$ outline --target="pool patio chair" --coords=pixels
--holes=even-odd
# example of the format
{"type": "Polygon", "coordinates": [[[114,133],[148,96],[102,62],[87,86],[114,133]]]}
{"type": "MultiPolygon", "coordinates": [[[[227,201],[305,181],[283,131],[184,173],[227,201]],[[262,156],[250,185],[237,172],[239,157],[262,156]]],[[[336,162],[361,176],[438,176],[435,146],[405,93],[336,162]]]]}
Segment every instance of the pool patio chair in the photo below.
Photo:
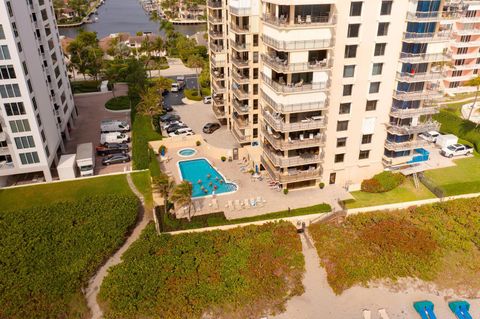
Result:
{"type": "Polygon", "coordinates": [[[257,206],[262,207],[263,207],[264,203],[261,196],[258,196],[256,200],[256,202],[257,206]]]}
{"type": "Polygon", "coordinates": [[[472,319],[472,317],[470,313],[469,312],[470,308],[470,304],[465,301],[461,300],[459,301],[455,301],[449,302],[449,307],[451,311],[455,314],[458,319],[472,319]]]}
{"type": "Polygon", "coordinates": [[[257,202],[255,198],[250,198],[250,202],[249,200],[251,206],[254,207],[258,206],[257,205],[257,202]]]}
{"type": "Polygon", "coordinates": [[[378,308],[378,312],[379,314],[381,319],[390,319],[385,309],[383,308],[379,309],[378,308]]]}
{"type": "Polygon", "coordinates": [[[242,205],[241,205],[239,200],[238,199],[234,201],[234,206],[236,210],[240,210],[242,209],[242,205]]]}
{"type": "Polygon", "coordinates": [[[243,205],[245,209],[250,208],[251,208],[250,203],[247,197],[243,202],[243,205]]]}
{"type": "Polygon", "coordinates": [[[422,319],[436,319],[436,316],[434,312],[434,304],[430,301],[427,300],[423,301],[418,301],[413,303],[413,306],[422,319]]]}
{"type": "Polygon", "coordinates": [[[370,310],[364,309],[362,313],[363,314],[363,318],[366,319],[371,319],[371,312],[370,310]]]}
{"type": "Polygon", "coordinates": [[[234,209],[234,206],[232,201],[230,199],[225,206],[225,208],[227,208],[231,211],[235,210],[234,209]]]}

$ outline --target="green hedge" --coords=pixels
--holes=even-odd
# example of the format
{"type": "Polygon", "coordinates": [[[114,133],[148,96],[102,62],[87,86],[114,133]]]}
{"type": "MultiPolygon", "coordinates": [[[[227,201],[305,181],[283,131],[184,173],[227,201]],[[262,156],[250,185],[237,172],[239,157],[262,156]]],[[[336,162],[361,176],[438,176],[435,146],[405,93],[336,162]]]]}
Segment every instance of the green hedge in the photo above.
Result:
{"type": "Polygon", "coordinates": [[[376,175],[372,179],[364,180],[361,184],[361,190],[365,192],[374,193],[380,193],[387,192],[394,189],[404,182],[405,178],[404,176],[398,173],[392,173],[388,171],[383,172],[376,175]]]}
{"type": "Polygon", "coordinates": [[[186,97],[190,100],[196,101],[200,101],[204,98],[202,96],[198,96],[198,94],[197,89],[185,89],[184,91],[185,97],[186,97]]]}
{"type": "Polygon", "coordinates": [[[89,279],[106,259],[124,242],[126,235],[136,222],[139,204],[137,198],[132,195],[99,195],[74,201],[61,202],[20,210],[0,210],[0,261],[0,318],[82,318],[90,316],[81,289],[87,285],[89,279]]]}
{"type": "Polygon", "coordinates": [[[126,110],[130,109],[130,100],[128,96],[121,96],[110,99],[106,102],[105,107],[110,110],[126,110]]]}
{"type": "Polygon", "coordinates": [[[105,306],[104,311],[106,317],[127,319],[142,318],[203,318],[207,312],[213,318],[258,318],[267,313],[277,313],[283,310],[288,299],[304,292],[302,281],[305,266],[301,243],[294,226],[290,223],[283,222],[232,229],[233,230],[158,236],[152,224],[147,227],[140,237],[123,256],[123,262],[113,267],[101,286],[99,300],[105,306]]]}
{"type": "Polygon", "coordinates": [[[91,81],[77,81],[71,82],[71,86],[74,94],[79,93],[85,93],[98,92],[100,91],[100,87],[101,81],[89,80],[91,81]]]}
{"type": "Polygon", "coordinates": [[[448,111],[443,110],[434,116],[435,120],[441,123],[441,131],[445,133],[453,134],[464,140],[468,141],[474,145],[476,151],[479,152],[480,150],[480,126],[475,129],[475,123],[463,119],[448,111]]]}

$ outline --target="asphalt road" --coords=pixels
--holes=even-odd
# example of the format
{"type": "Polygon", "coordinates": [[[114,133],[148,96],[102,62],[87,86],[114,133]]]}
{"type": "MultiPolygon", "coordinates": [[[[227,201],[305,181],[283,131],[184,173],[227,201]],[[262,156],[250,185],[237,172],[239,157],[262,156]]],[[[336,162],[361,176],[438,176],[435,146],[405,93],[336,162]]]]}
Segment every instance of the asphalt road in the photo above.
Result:
{"type": "MultiPolygon", "coordinates": [[[[181,101],[184,97],[183,91],[182,91],[175,93],[171,92],[165,97],[165,101],[166,105],[173,105],[171,106],[179,105],[183,105],[185,104],[181,101]]],[[[185,77],[186,83],[186,88],[196,88],[197,84],[196,76],[192,75],[194,76],[187,76],[185,77]]],[[[168,77],[171,79],[175,81],[176,81],[176,77],[168,77]]]]}

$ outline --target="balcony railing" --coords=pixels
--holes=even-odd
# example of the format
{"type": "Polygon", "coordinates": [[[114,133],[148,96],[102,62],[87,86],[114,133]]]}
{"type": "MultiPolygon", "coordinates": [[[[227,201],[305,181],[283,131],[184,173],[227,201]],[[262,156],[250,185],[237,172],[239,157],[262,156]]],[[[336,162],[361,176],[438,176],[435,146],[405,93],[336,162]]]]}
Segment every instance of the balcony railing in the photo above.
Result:
{"type": "Polygon", "coordinates": [[[323,146],[325,141],[324,137],[321,133],[315,134],[310,134],[307,136],[297,139],[293,139],[285,140],[282,138],[276,138],[272,133],[268,132],[266,128],[261,129],[263,135],[274,148],[281,150],[289,150],[310,147],[319,146],[323,146]]]}
{"type": "Polygon", "coordinates": [[[225,111],[219,108],[214,105],[212,108],[213,111],[217,119],[225,118],[226,116],[225,111]]]}
{"type": "Polygon", "coordinates": [[[406,109],[396,108],[392,108],[390,114],[392,116],[398,118],[409,118],[415,116],[428,115],[435,114],[439,112],[439,107],[435,106],[431,106],[433,107],[425,107],[406,109]]]}
{"type": "Polygon", "coordinates": [[[223,23],[223,18],[221,17],[217,17],[212,15],[208,15],[208,21],[213,24],[219,24],[223,23]]]}
{"type": "Polygon", "coordinates": [[[240,51],[246,51],[250,50],[251,45],[249,43],[245,43],[237,42],[231,39],[230,40],[230,44],[235,50],[240,51]]]}
{"type": "Polygon", "coordinates": [[[233,128],[231,131],[239,143],[244,143],[249,142],[250,136],[243,133],[239,131],[234,127],[233,128]]]}
{"type": "Polygon", "coordinates": [[[426,62],[433,62],[450,60],[451,58],[451,54],[449,53],[435,53],[431,54],[423,53],[402,53],[404,52],[400,53],[400,58],[401,62],[417,63],[426,62]]]}
{"type": "Polygon", "coordinates": [[[462,35],[475,35],[480,33],[480,28],[471,28],[469,29],[458,29],[454,30],[454,33],[461,36],[462,35]]]}
{"type": "Polygon", "coordinates": [[[240,100],[244,100],[249,98],[249,96],[248,92],[245,91],[238,88],[235,88],[232,90],[235,96],[240,100]]]}
{"type": "Polygon", "coordinates": [[[304,112],[312,111],[325,110],[328,106],[328,100],[306,103],[288,104],[284,104],[278,103],[271,98],[262,90],[261,94],[264,101],[276,111],[280,113],[304,112]]]}
{"type": "Polygon", "coordinates": [[[245,76],[234,71],[233,70],[232,75],[233,79],[239,84],[246,84],[250,83],[250,80],[248,76],[245,76]]]}
{"type": "Polygon", "coordinates": [[[405,82],[411,82],[409,83],[415,82],[428,81],[437,80],[441,79],[446,76],[446,73],[442,72],[435,72],[432,70],[428,71],[430,72],[417,73],[401,72],[397,72],[396,78],[400,81],[405,82]]]}
{"type": "Polygon", "coordinates": [[[226,63],[226,61],[225,60],[221,60],[216,57],[217,56],[211,55],[210,57],[210,61],[213,67],[219,68],[221,67],[225,67],[226,63]]]}
{"type": "Polygon", "coordinates": [[[277,131],[283,132],[296,131],[306,130],[319,129],[326,127],[326,118],[323,116],[313,116],[309,118],[304,119],[299,122],[288,123],[284,122],[281,118],[276,118],[269,112],[265,110],[262,110],[262,114],[265,120],[271,127],[277,131]]]}
{"type": "Polygon", "coordinates": [[[331,68],[331,60],[327,59],[320,61],[313,61],[301,63],[288,63],[288,60],[283,60],[278,57],[274,57],[266,55],[267,54],[262,54],[262,60],[273,69],[279,72],[292,72],[313,71],[318,70],[327,69],[331,68]]]}
{"type": "Polygon", "coordinates": [[[291,93],[300,92],[317,91],[321,91],[326,90],[329,86],[329,80],[322,82],[303,83],[303,79],[299,82],[295,83],[284,84],[275,81],[271,79],[262,73],[262,79],[264,83],[265,83],[275,91],[281,93],[291,93]]]}
{"type": "Polygon", "coordinates": [[[223,6],[223,5],[222,1],[208,1],[207,3],[208,7],[216,9],[224,7],[223,6]]]}
{"type": "Polygon", "coordinates": [[[222,85],[217,81],[213,81],[212,84],[212,86],[215,92],[218,93],[225,93],[226,91],[226,87],[222,85]]]}
{"type": "Polygon", "coordinates": [[[219,97],[213,99],[213,105],[216,106],[224,106],[225,104],[225,102],[223,98],[217,98],[219,97]]]}
{"type": "Polygon", "coordinates": [[[239,16],[249,16],[251,12],[251,9],[249,8],[237,8],[230,5],[229,8],[229,12],[234,15],[239,16]]]}
{"type": "Polygon", "coordinates": [[[422,91],[414,91],[410,92],[406,91],[401,91],[395,90],[393,96],[395,99],[404,101],[423,100],[435,100],[443,97],[443,94],[441,92],[434,90],[430,91],[426,90],[422,91]]]}
{"type": "Polygon", "coordinates": [[[281,173],[270,166],[265,158],[262,155],[261,162],[273,180],[277,181],[281,183],[288,183],[306,180],[312,179],[316,179],[320,178],[321,170],[320,168],[316,168],[308,170],[301,170],[291,169],[288,174],[281,173]]]}
{"type": "Polygon", "coordinates": [[[450,19],[454,19],[458,18],[459,14],[456,12],[449,12],[433,11],[425,12],[418,11],[414,12],[408,12],[407,15],[407,21],[420,21],[425,22],[434,21],[438,21],[450,19]]]}
{"type": "Polygon", "coordinates": [[[249,108],[248,104],[243,104],[237,101],[238,100],[233,100],[232,104],[234,108],[237,112],[237,113],[242,115],[244,114],[248,114],[249,110],[249,108]]]}
{"type": "Polygon", "coordinates": [[[480,40],[476,40],[476,41],[471,40],[471,41],[462,42],[460,41],[455,41],[450,44],[454,47],[475,47],[480,46],[480,40]]]}
{"type": "Polygon", "coordinates": [[[262,35],[263,42],[268,45],[273,47],[278,50],[303,50],[316,49],[329,48],[333,46],[334,39],[305,40],[301,41],[282,41],[276,40],[266,35],[262,35]]]}
{"type": "Polygon", "coordinates": [[[8,139],[7,138],[6,132],[0,132],[0,142],[4,142],[8,139]]]}
{"type": "Polygon", "coordinates": [[[286,157],[281,154],[281,152],[277,153],[264,146],[263,152],[272,163],[276,166],[282,167],[286,167],[304,165],[312,164],[321,162],[323,157],[323,156],[319,154],[304,152],[306,153],[296,156],[290,157],[286,157]]]}
{"type": "Polygon", "coordinates": [[[234,121],[237,125],[237,127],[242,129],[247,128],[250,126],[250,122],[247,120],[242,119],[239,117],[232,116],[234,121]]]}
{"type": "Polygon", "coordinates": [[[405,32],[404,35],[404,40],[407,42],[439,42],[446,41],[450,39],[451,39],[452,32],[449,30],[445,31],[433,32],[422,33],[416,32],[405,32]]]}
{"type": "Polygon", "coordinates": [[[210,38],[214,38],[218,39],[223,38],[224,34],[224,32],[222,31],[215,31],[211,30],[210,32],[209,30],[209,34],[210,38]]]}
{"type": "Polygon", "coordinates": [[[280,28],[294,28],[317,27],[322,27],[326,26],[328,27],[332,26],[336,23],[336,19],[334,15],[311,16],[311,15],[302,16],[296,17],[293,22],[287,17],[278,17],[266,14],[262,16],[263,21],[280,28]]]}
{"type": "Polygon", "coordinates": [[[232,62],[236,67],[240,68],[244,68],[249,66],[249,60],[240,59],[235,57],[232,57],[232,62]]]}
{"type": "Polygon", "coordinates": [[[218,71],[215,71],[211,73],[213,78],[216,80],[224,80],[225,78],[223,73],[219,73],[218,71]]]}
{"type": "Polygon", "coordinates": [[[241,33],[241,34],[250,32],[249,31],[249,26],[247,25],[243,25],[241,26],[234,23],[231,23],[230,25],[230,29],[236,33],[241,33]]]}
{"type": "Polygon", "coordinates": [[[405,142],[400,142],[390,141],[386,140],[385,144],[385,148],[386,148],[393,151],[400,151],[409,150],[413,149],[427,146],[429,143],[428,141],[422,139],[418,139],[418,140],[409,141],[405,142]]]}
{"type": "Polygon", "coordinates": [[[394,123],[390,123],[387,130],[392,133],[395,134],[400,135],[413,134],[425,132],[435,130],[439,130],[441,124],[435,121],[431,121],[431,122],[420,123],[414,126],[410,125],[401,125],[394,123]]]}
{"type": "Polygon", "coordinates": [[[225,49],[225,47],[220,45],[217,45],[211,42],[210,43],[210,49],[214,52],[223,52],[225,49]]]}

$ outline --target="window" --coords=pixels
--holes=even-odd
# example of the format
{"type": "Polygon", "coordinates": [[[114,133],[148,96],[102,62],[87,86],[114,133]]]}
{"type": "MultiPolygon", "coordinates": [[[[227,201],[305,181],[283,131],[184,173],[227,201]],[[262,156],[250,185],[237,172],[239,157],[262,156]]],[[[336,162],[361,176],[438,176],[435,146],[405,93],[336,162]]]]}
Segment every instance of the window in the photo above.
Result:
{"type": "Polygon", "coordinates": [[[40,162],[37,152],[32,152],[28,153],[21,153],[19,154],[22,164],[24,165],[38,163],[40,162]]]}
{"type": "Polygon", "coordinates": [[[0,60],[7,60],[11,58],[8,47],[7,45],[1,45],[0,48],[0,60]]]}
{"type": "Polygon", "coordinates": [[[380,82],[373,82],[371,83],[370,84],[369,93],[378,93],[379,91],[380,86],[380,82]]]}
{"type": "Polygon", "coordinates": [[[381,75],[382,73],[383,67],[383,63],[374,63],[372,69],[372,75],[381,75]]]}
{"type": "Polygon", "coordinates": [[[25,75],[28,75],[29,71],[28,73],[28,69],[25,61],[22,62],[22,67],[25,75]]]}
{"type": "Polygon", "coordinates": [[[351,2],[350,11],[350,16],[361,16],[362,8],[362,2],[351,2]]]}
{"type": "Polygon", "coordinates": [[[377,35],[378,36],[386,36],[388,34],[389,24],[388,22],[381,22],[378,24],[377,35]]]}
{"type": "Polygon", "coordinates": [[[355,58],[357,53],[357,45],[346,45],[345,48],[345,58],[355,58]]]}
{"type": "Polygon", "coordinates": [[[3,98],[20,97],[20,90],[18,84],[6,84],[4,85],[0,85],[0,96],[3,98]]]}
{"type": "Polygon", "coordinates": [[[391,14],[392,4],[393,1],[391,0],[384,0],[386,1],[382,1],[380,13],[380,15],[389,15],[391,14]]]}
{"type": "Polygon", "coordinates": [[[378,43],[375,45],[375,49],[374,54],[376,56],[383,56],[385,54],[386,44],[387,43],[378,43]]]}
{"type": "Polygon", "coordinates": [[[456,70],[452,72],[452,77],[455,77],[462,76],[462,70],[456,70]]]}
{"type": "Polygon", "coordinates": [[[370,158],[369,157],[370,150],[361,150],[359,153],[359,160],[366,159],[370,158]]]}
{"type": "Polygon", "coordinates": [[[350,112],[351,107],[351,103],[341,103],[340,106],[339,110],[339,114],[349,114],[350,112]]]}
{"type": "Polygon", "coordinates": [[[10,126],[13,133],[24,132],[30,131],[30,126],[27,119],[23,119],[25,120],[21,120],[9,121],[10,126]]]}
{"type": "Polygon", "coordinates": [[[256,47],[258,46],[259,40],[258,42],[259,37],[258,34],[254,34],[253,37],[253,46],[256,47]]]}
{"type": "Polygon", "coordinates": [[[15,71],[13,65],[2,65],[4,66],[0,66],[0,79],[4,79],[2,80],[9,79],[15,79],[16,77],[15,71]]]}
{"type": "Polygon", "coordinates": [[[378,100],[367,100],[366,107],[366,111],[375,111],[376,109],[378,100]]]}
{"type": "Polygon", "coordinates": [[[14,138],[17,149],[20,149],[31,148],[35,147],[35,142],[34,144],[33,136],[24,136],[20,137],[16,137],[14,138]]]}
{"type": "Polygon", "coordinates": [[[345,137],[341,138],[337,138],[337,142],[336,146],[339,147],[345,147],[346,145],[347,138],[345,137]]]}
{"type": "Polygon", "coordinates": [[[360,24],[349,24],[348,27],[347,37],[350,38],[355,38],[359,36],[359,32],[360,24]]]}
{"type": "Polygon", "coordinates": [[[11,5],[11,3],[10,2],[6,2],[7,10],[9,14],[10,17],[13,17],[13,11],[11,5]]]}
{"type": "Polygon", "coordinates": [[[46,157],[49,158],[50,156],[50,152],[47,144],[45,147],[45,149],[46,157]]]}
{"type": "Polygon", "coordinates": [[[337,124],[337,132],[341,131],[345,131],[348,130],[348,125],[349,121],[347,120],[345,121],[338,121],[337,124]]]}
{"type": "Polygon", "coordinates": [[[351,96],[352,94],[353,88],[353,84],[348,84],[343,86],[343,96],[351,96]]]}
{"type": "Polygon", "coordinates": [[[6,39],[3,27],[4,26],[0,24],[0,40],[2,40],[6,39]]]}
{"type": "Polygon", "coordinates": [[[42,128],[41,133],[41,135],[43,143],[47,142],[46,141],[46,137],[44,132],[42,128]]]}
{"type": "Polygon", "coordinates": [[[372,141],[372,136],[374,135],[370,134],[366,134],[362,136],[362,140],[361,144],[370,144],[372,141]]]}
{"type": "Polygon", "coordinates": [[[24,109],[24,104],[21,102],[17,102],[19,103],[5,103],[4,105],[7,116],[13,116],[22,115],[26,114],[25,107],[24,109]]]}
{"type": "Polygon", "coordinates": [[[335,163],[340,163],[344,162],[344,160],[345,154],[343,153],[341,154],[336,154],[334,160],[335,163]]]}
{"type": "Polygon", "coordinates": [[[345,67],[344,65],[343,77],[346,78],[353,77],[355,72],[355,65],[346,65],[345,67]]]}

